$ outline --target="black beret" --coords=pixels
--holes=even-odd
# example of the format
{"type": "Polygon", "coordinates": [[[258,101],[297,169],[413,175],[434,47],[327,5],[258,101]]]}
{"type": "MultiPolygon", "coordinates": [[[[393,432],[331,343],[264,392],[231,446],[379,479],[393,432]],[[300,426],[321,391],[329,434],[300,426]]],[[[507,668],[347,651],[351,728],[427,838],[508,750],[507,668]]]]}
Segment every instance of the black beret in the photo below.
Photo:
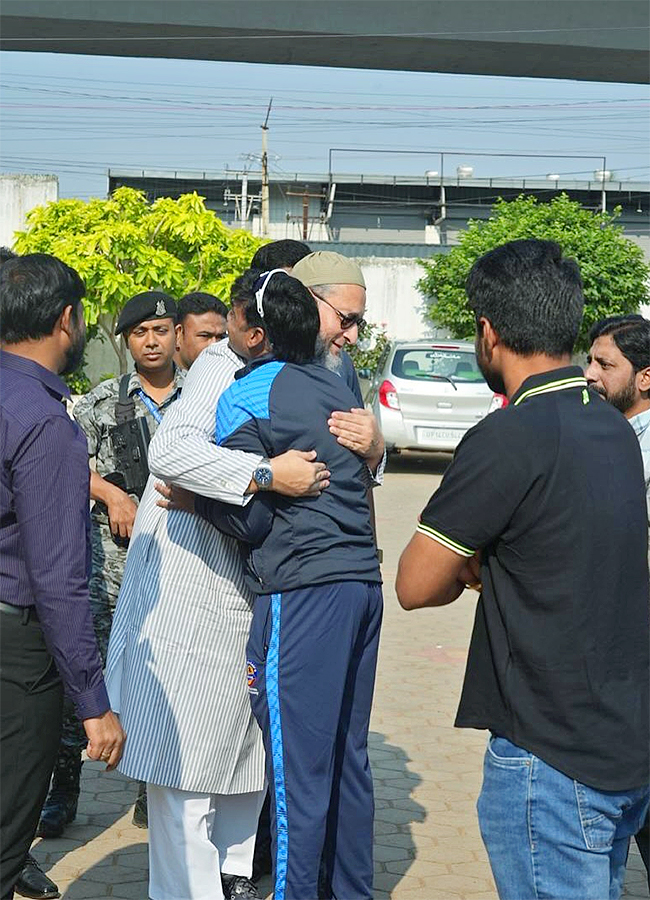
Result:
{"type": "Polygon", "coordinates": [[[177,308],[174,299],[165,293],[154,291],[138,293],[128,301],[120,313],[115,331],[116,336],[144,321],[164,318],[172,318],[176,323],[177,317],[177,308]]]}

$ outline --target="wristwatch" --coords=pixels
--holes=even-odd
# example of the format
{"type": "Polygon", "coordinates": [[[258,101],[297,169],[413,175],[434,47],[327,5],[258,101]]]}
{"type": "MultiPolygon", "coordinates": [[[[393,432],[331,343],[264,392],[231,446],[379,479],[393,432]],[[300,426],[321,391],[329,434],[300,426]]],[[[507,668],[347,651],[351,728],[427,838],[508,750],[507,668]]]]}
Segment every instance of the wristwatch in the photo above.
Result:
{"type": "Polygon", "coordinates": [[[258,466],[253,473],[253,480],[260,491],[270,490],[273,479],[272,467],[268,458],[263,458],[258,466]]]}

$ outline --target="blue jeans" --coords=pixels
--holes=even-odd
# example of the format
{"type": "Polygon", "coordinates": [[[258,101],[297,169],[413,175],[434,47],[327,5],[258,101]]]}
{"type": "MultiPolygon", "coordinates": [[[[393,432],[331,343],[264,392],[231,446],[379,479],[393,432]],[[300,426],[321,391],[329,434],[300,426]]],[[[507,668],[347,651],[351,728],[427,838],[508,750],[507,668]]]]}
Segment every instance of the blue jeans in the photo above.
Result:
{"type": "Polygon", "coordinates": [[[491,736],[485,756],[483,786],[477,805],[480,829],[501,900],[618,900],[622,891],[629,840],[641,826],[647,811],[650,796],[648,787],[616,792],[600,791],[575,781],[551,767],[531,753],[498,736],[491,736]]]}

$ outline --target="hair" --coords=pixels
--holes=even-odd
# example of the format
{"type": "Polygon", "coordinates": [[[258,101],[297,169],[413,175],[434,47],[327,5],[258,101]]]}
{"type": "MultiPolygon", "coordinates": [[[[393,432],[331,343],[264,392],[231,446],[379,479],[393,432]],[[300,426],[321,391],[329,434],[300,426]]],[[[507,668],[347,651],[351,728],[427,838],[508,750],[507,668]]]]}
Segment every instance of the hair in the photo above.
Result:
{"type": "Polygon", "coordinates": [[[67,306],[72,306],[74,314],[78,320],[82,297],[85,293],[85,285],[76,271],[54,256],[38,253],[12,258],[0,266],[0,340],[8,344],[12,344],[27,340],[38,340],[52,334],[55,324],[67,306]]]}
{"type": "Polygon", "coordinates": [[[316,341],[320,326],[320,318],[315,301],[305,286],[295,278],[283,273],[274,273],[270,278],[265,289],[263,299],[263,318],[275,358],[288,363],[303,364],[313,360],[316,352],[316,341]]]}
{"type": "Polygon", "coordinates": [[[335,284],[322,284],[318,285],[310,285],[314,292],[323,296],[328,297],[335,293],[339,285],[335,284]]]}
{"type": "Polygon", "coordinates": [[[312,252],[306,243],[289,239],[270,242],[260,247],[256,252],[251,260],[250,267],[261,272],[269,271],[275,268],[292,267],[300,260],[312,252]]]}
{"type": "Polygon", "coordinates": [[[214,312],[225,318],[229,310],[224,303],[214,295],[203,292],[195,291],[185,295],[177,302],[177,323],[182,324],[188,315],[200,315],[209,312],[214,312]]]}
{"type": "Polygon", "coordinates": [[[591,345],[599,337],[610,335],[618,348],[623,355],[631,364],[635,373],[650,366],[650,321],[639,314],[610,316],[595,323],[590,330],[589,337],[591,345]]]}
{"type": "Polygon", "coordinates": [[[257,312],[256,301],[254,290],[256,283],[260,276],[260,272],[255,269],[248,269],[243,274],[236,278],[232,285],[230,298],[232,306],[242,308],[245,320],[250,328],[258,327],[266,331],[266,326],[264,322],[257,312]]]}
{"type": "Polygon", "coordinates": [[[258,327],[264,330],[272,347],[274,355],[280,361],[302,364],[314,359],[317,338],[320,326],[320,319],[316,303],[307,289],[298,280],[283,272],[276,272],[270,278],[265,288],[263,299],[263,318],[259,316],[255,291],[261,287],[262,275],[255,269],[249,269],[234,281],[231,291],[231,302],[234,307],[241,307],[249,328],[258,327]]]}
{"type": "Polygon", "coordinates": [[[16,258],[17,254],[5,246],[0,246],[0,266],[9,260],[16,258]]]}
{"type": "Polygon", "coordinates": [[[481,316],[489,321],[505,346],[518,355],[527,356],[540,353],[557,359],[572,352],[582,321],[584,302],[580,272],[575,261],[562,257],[561,247],[553,241],[530,239],[509,242],[485,254],[474,263],[466,283],[469,305],[475,315],[479,334],[481,316]]]}

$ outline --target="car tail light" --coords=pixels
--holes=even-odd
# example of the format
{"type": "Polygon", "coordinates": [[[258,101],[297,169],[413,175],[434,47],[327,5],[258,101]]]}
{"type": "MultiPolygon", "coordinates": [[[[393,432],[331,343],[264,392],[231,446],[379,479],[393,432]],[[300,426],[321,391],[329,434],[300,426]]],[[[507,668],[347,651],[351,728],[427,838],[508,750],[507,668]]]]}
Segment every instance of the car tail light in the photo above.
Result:
{"type": "Polygon", "coordinates": [[[399,410],[400,406],[398,396],[394,385],[388,380],[384,380],[380,386],[378,394],[380,403],[386,407],[395,410],[399,410]]]}
{"type": "Polygon", "coordinates": [[[503,408],[509,404],[508,398],[503,394],[495,393],[491,402],[491,404],[488,410],[488,415],[496,410],[503,408]]]}

